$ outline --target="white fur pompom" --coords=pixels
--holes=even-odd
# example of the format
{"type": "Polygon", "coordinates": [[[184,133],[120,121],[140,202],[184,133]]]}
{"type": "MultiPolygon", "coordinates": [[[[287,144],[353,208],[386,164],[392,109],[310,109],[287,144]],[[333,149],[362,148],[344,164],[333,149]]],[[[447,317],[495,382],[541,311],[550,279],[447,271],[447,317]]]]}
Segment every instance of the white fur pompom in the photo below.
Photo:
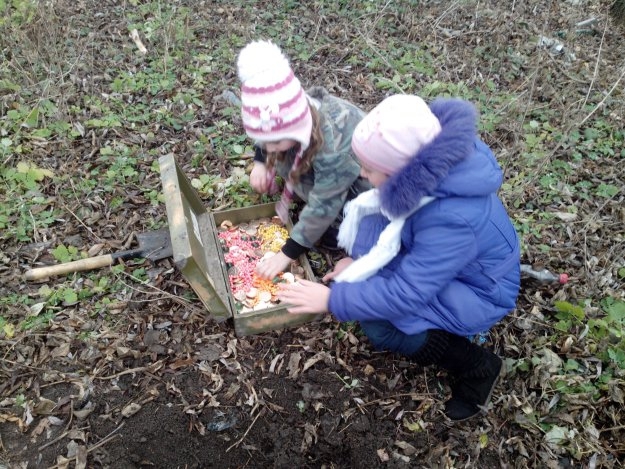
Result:
{"type": "Polygon", "coordinates": [[[239,78],[242,83],[246,83],[250,80],[268,73],[272,74],[279,73],[289,69],[288,59],[283,54],[278,46],[269,41],[256,41],[250,43],[241,50],[238,57],[237,65],[239,78]]]}

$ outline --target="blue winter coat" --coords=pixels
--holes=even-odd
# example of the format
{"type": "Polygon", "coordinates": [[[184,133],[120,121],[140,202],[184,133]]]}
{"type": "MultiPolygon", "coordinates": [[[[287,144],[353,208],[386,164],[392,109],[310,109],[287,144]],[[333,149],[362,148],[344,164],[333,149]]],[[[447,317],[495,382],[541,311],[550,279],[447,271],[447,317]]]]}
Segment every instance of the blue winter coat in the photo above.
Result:
{"type": "MultiPolygon", "coordinates": [[[[402,231],[400,252],[389,264],[367,280],[353,283],[333,283],[328,308],[339,321],[386,319],[406,334],[416,334],[429,329],[441,329],[460,335],[474,334],[487,330],[515,307],[520,281],[519,240],[512,224],[496,193],[502,181],[502,172],[489,148],[477,138],[477,116],[473,105],[461,100],[438,99],[429,106],[441,123],[442,130],[435,140],[425,147],[398,173],[389,178],[379,189],[382,207],[394,217],[408,214],[425,195],[437,198],[408,217],[402,231]]],[[[388,222],[382,215],[370,215],[361,221],[352,254],[355,258],[369,251],[388,222]]]]}

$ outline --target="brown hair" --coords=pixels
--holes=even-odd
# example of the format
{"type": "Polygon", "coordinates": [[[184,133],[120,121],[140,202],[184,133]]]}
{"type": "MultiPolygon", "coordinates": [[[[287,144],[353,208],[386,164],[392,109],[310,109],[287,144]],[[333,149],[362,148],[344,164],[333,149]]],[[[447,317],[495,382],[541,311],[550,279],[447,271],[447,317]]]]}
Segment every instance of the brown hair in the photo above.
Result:
{"type": "MultiPolygon", "coordinates": [[[[323,146],[324,142],[321,126],[321,116],[315,107],[309,104],[310,110],[312,117],[312,128],[310,141],[309,145],[304,152],[300,163],[297,169],[289,174],[295,184],[297,183],[302,175],[310,170],[313,160],[315,156],[323,146]]],[[[266,160],[267,167],[270,169],[274,166],[275,161],[283,161],[286,156],[285,152],[272,153],[268,153],[266,160]]]]}

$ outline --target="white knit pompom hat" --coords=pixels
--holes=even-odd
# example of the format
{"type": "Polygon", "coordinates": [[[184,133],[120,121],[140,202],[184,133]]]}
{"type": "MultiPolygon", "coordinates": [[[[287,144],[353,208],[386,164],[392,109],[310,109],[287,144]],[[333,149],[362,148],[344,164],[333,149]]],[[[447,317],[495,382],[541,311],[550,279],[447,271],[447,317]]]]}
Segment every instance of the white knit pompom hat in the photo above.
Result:
{"type": "Polygon", "coordinates": [[[276,45],[269,41],[256,41],[250,43],[241,50],[237,62],[238,74],[241,84],[242,117],[244,129],[249,137],[258,142],[275,142],[288,139],[300,142],[303,150],[309,146],[312,129],[312,117],[307,96],[299,81],[295,76],[287,59],[276,45]]]}

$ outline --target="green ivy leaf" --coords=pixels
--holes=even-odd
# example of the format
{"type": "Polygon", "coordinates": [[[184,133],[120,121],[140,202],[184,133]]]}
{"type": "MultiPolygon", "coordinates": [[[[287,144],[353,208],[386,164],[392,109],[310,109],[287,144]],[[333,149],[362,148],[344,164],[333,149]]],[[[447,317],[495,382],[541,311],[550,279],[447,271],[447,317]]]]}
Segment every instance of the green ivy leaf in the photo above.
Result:
{"type": "Polygon", "coordinates": [[[622,348],[608,348],[608,354],[609,358],[621,369],[625,369],[625,350],[622,348]]]}
{"type": "Polygon", "coordinates": [[[77,303],[78,301],[78,296],[76,292],[72,289],[65,289],[63,292],[63,303],[65,306],[69,306],[77,303]]]}
{"type": "Polygon", "coordinates": [[[60,262],[69,262],[70,260],[70,255],[69,251],[67,247],[61,244],[62,245],[57,246],[51,253],[56,260],[60,262]]]}
{"type": "Polygon", "coordinates": [[[623,322],[625,319],[625,302],[619,300],[615,300],[611,299],[606,300],[604,304],[604,309],[607,313],[609,321],[614,322],[623,322]]]}
{"type": "Polygon", "coordinates": [[[39,110],[36,106],[28,115],[22,125],[25,127],[29,128],[33,128],[37,127],[39,119],[39,110]]]}
{"type": "Polygon", "coordinates": [[[42,181],[46,177],[52,177],[53,175],[52,171],[45,169],[40,168],[27,162],[22,162],[17,163],[17,169],[18,173],[23,174],[35,181],[42,181]]]}
{"type": "Polygon", "coordinates": [[[555,315],[560,319],[575,319],[578,321],[584,320],[585,314],[583,308],[577,305],[574,305],[569,302],[565,301],[555,301],[554,305],[559,314],[555,315]]]}

